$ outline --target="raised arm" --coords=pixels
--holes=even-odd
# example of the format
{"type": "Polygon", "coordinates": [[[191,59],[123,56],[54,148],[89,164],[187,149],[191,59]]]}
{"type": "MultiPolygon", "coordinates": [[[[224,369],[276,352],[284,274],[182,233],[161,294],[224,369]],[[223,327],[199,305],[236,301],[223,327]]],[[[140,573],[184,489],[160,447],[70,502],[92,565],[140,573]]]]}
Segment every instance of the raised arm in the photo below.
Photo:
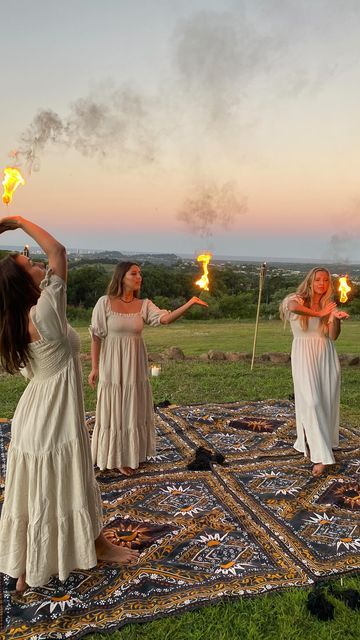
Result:
{"type": "Polygon", "coordinates": [[[185,313],[189,308],[195,304],[197,304],[201,306],[208,307],[207,303],[195,296],[188,301],[183,305],[179,307],[173,311],[168,313],[161,316],[160,321],[161,324],[169,324],[175,321],[185,313]]]}
{"type": "Polygon", "coordinates": [[[30,236],[41,248],[47,256],[49,265],[53,273],[59,276],[66,282],[67,276],[67,264],[66,251],[65,247],[43,228],[28,220],[20,216],[13,216],[0,219],[0,233],[13,230],[20,229],[30,236]]]}

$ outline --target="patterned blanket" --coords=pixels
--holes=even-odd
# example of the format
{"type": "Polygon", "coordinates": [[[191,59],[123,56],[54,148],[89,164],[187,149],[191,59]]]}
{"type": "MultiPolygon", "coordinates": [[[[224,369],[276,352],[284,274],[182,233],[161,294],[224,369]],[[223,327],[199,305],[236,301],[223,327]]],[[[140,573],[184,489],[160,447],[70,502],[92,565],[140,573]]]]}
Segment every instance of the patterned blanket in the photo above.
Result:
{"type": "MultiPolygon", "coordinates": [[[[139,563],[129,567],[101,564],[91,571],[74,571],[64,584],[55,577],[43,588],[27,589],[22,596],[14,591],[15,581],[6,576],[1,577],[0,623],[4,638],[35,640],[77,638],[88,633],[114,630],[131,621],[146,621],[227,598],[254,595],[267,591],[311,584],[318,578],[358,570],[360,565],[360,459],[359,438],[354,428],[342,428],[339,450],[335,453],[336,463],[320,478],[311,477],[311,464],[292,448],[295,436],[293,403],[285,401],[254,402],[171,407],[157,411],[157,455],[141,468],[136,476],[126,478],[113,471],[99,472],[97,477],[103,496],[106,534],[113,542],[141,550],[139,563]],[[213,464],[208,471],[188,471],[187,466],[199,446],[223,453],[226,459],[224,464],[213,464]]],[[[10,423],[1,423],[0,428],[0,477],[3,490],[7,448],[10,437],[10,423]]],[[[94,415],[87,415],[90,432],[93,426],[94,415]]]]}

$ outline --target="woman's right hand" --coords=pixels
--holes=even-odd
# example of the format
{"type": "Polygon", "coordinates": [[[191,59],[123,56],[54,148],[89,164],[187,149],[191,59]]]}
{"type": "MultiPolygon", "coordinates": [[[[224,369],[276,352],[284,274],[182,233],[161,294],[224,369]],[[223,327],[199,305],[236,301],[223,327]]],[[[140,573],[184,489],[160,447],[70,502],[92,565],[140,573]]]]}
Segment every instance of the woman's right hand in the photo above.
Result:
{"type": "Polygon", "coordinates": [[[333,301],[330,301],[325,307],[319,311],[318,317],[325,317],[331,314],[332,310],[333,312],[335,308],[336,309],[337,304],[333,301]]]}
{"type": "Polygon", "coordinates": [[[93,368],[90,373],[88,377],[88,382],[90,386],[94,389],[95,389],[97,380],[98,378],[98,369],[95,369],[93,368]]]}
{"type": "Polygon", "coordinates": [[[0,220],[0,233],[3,233],[7,231],[14,230],[20,228],[22,219],[21,216],[8,216],[1,219],[0,220]]]}
{"type": "Polygon", "coordinates": [[[191,305],[198,304],[198,305],[208,307],[208,304],[204,301],[198,297],[194,296],[190,299],[190,303],[191,305]]]}

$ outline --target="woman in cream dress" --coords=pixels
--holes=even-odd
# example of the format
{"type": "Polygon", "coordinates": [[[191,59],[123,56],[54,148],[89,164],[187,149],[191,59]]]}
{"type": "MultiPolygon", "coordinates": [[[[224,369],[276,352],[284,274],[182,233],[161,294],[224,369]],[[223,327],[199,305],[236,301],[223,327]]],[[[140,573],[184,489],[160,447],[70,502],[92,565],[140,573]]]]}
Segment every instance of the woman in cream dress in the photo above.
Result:
{"type": "Polygon", "coordinates": [[[146,348],[142,336],[143,324],[157,325],[170,323],[181,317],[194,303],[207,307],[206,303],[194,296],[182,306],[171,312],[160,310],[150,299],[138,299],[142,280],[140,266],[130,262],[121,262],[116,267],[106,295],[101,297],[94,307],[90,329],[92,337],[92,370],[89,376],[89,383],[94,389],[97,378],[99,378],[95,426],[92,441],[92,450],[93,462],[103,469],[112,469],[117,468],[125,475],[131,475],[147,457],[155,455],[155,432],[152,394],[148,376],[148,361],[146,348]]]}
{"type": "Polygon", "coordinates": [[[65,580],[74,568],[87,569],[95,566],[99,560],[123,563],[135,562],[138,554],[115,546],[108,542],[102,532],[102,509],[101,500],[92,465],[89,440],[84,418],[79,336],[66,322],[66,253],[64,247],[43,229],[21,217],[0,219],[0,232],[20,228],[38,243],[48,256],[49,270],[45,273],[44,265],[33,262],[25,255],[9,255],[0,262],[0,349],[2,366],[10,373],[14,373],[26,364],[24,372],[30,380],[17,406],[12,423],[11,441],[8,453],[4,500],[0,523],[0,571],[17,579],[17,590],[22,591],[28,585],[34,587],[46,584],[52,574],[58,574],[60,580],[65,580]]]}
{"type": "Polygon", "coordinates": [[[335,463],[333,448],[338,446],[339,436],[340,368],[338,357],[333,342],[340,334],[340,320],[348,317],[348,314],[337,309],[336,304],[331,299],[333,290],[330,272],[323,268],[314,268],[307,275],[294,294],[287,296],[280,307],[281,316],[289,319],[293,335],[291,358],[294,387],[297,436],[294,448],[308,456],[314,464],[312,472],[314,476],[322,475],[326,465],[335,463]]]}

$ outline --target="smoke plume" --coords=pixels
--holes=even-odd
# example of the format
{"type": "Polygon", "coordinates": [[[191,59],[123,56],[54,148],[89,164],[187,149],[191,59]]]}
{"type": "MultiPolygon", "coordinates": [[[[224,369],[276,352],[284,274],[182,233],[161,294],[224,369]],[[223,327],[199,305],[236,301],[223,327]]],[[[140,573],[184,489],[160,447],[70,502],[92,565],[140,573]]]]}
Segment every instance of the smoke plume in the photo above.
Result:
{"type": "Polygon", "coordinates": [[[42,153],[49,144],[61,145],[65,148],[73,148],[84,156],[93,157],[99,160],[122,161],[128,168],[138,163],[148,163],[154,161],[155,151],[155,138],[150,126],[149,108],[144,97],[127,87],[110,91],[103,89],[101,97],[93,96],[79,99],[70,106],[69,116],[62,118],[52,110],[40,110],[26,130],[22,134],[19,148],[14,154],[19,164],[25,163],[28,173],[39,170],[42,153]]]}
{"type": "Polygon", "coordinates": [[[178,214],[178,219],[183,222],[195,233],[203,237],[210,237],[216,227],[229,228],[235,217],[246,212],[247,208],[247,203],[245,198],[238,195],[235,182],[228,182],[219,187],[214,182],[209,183],[195,186],[193,190],[192,196],[186,199],[182,208],[178,214]]]}

